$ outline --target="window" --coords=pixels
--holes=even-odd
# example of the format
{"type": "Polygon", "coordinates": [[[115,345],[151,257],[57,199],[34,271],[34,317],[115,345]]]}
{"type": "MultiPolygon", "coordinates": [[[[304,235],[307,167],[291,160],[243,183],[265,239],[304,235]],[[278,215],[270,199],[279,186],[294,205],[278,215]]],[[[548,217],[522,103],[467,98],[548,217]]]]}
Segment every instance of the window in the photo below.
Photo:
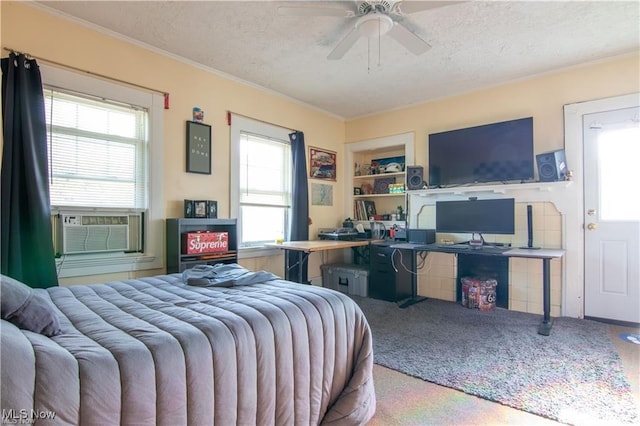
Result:
{"type": "Polygon", "coordinates": [[[49,88],[44,88],[48,143],[51,205],[57,207],[93,207],[120,208],[146,210],[147,190],[147,112],[141,108],[69,93],[49,88]]]}
{"type": "Polygon", "coordinates": [[[637,160],[640,156],[640,127],[637,122],[624,125],[612,125],[606,126],[600,131],[596,142],[599,165],[599,172],[597,177],[600,188],[599,216],[601,221],[636,221],[640,216],[640,201],[637,197],[629,196],[627,185],[620,185],[620,182],[633,182],[637,165],[637,160]]]}
{"type": "Polygon", "coordinates": [[[236,173],[231,180],[232,215],[238,218],[238,230],[241,249],[262,247],[264,243],[274,241],[280,237],[286,237],[288,232],[291,203],[292,179],[292,163],[290,143],[288,136],[290,130],[234,115],[232,119],[232,171],[236,173]]]}
{"type": "MultiPolygon", "coordinates": [[[[163,111],[164,100],[161,94],[156,94],[44,64],[40,65],[44,89],[49,151],[50,190],[52,213],[96,215],[120,214],[129,215],[130,242],[136,239],[136,246],[127,252],[90,252],[79,254],[63,254],[57,261],[60,278],[162,268],[164,264],[163,251],[164,224],[162,183],[163,179],[163,111]]],[[[60,238],[64,234],[54,221],[54,243],[60,248],[60,238]]],[[[97,224],[105,217],[99,216],[97,224]]]]}

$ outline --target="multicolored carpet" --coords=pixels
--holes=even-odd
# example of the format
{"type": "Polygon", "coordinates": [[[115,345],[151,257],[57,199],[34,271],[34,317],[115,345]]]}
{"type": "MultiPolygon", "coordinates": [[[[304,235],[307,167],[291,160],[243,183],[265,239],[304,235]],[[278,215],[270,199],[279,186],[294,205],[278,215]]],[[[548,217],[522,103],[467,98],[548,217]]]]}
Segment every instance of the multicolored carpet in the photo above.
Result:
{"type": "Polygon", "coordinates": [[[405,309],[399,309],[395,303],[353,296],[364,312],[372,328],[375,363],[418,378],[568,424],[637,424],[639,420],[637,406],[623,372],[620,359],[611,341],[606,325],[593,321],[568,318],[556,318],[549,337],[536,334],[542,316],[499,309],[492,311],[471,310],[454,303],[430,299],[405,309]]]}

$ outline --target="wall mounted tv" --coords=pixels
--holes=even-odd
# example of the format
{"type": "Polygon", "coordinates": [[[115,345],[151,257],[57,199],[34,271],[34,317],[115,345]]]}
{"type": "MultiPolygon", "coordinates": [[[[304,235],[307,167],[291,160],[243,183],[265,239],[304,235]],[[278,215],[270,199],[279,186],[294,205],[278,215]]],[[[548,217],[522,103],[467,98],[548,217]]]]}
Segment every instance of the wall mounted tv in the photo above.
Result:
{"type": "Polygon", "coordinates": [[[499,199],[448,201],[436,201],[436,232],[449,233],[507,234],[515,234],[515,200],[511,198],[501,198],[499,199]]]}
{"type": "Polygon", "coordinates": [[[434,187],[493,182],[522,181],[532,180],[534,176],[533,125],[533,117],[513,120],[430,134],[428,138],[429,166],[429,186],[434,187]]]}

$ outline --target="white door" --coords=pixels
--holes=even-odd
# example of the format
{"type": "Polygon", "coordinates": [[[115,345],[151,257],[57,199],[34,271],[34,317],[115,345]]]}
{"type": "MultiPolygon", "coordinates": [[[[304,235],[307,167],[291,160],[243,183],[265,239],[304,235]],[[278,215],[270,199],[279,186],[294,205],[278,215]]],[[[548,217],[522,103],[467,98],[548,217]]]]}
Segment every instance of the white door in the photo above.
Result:
{"type": "Polygon", "coordinates": [[[584,115],[584,182],[585,282],[585,317],[599,318],[640,324],[640,130],[640,108],[635,107],[612,111],[584,115]]]}

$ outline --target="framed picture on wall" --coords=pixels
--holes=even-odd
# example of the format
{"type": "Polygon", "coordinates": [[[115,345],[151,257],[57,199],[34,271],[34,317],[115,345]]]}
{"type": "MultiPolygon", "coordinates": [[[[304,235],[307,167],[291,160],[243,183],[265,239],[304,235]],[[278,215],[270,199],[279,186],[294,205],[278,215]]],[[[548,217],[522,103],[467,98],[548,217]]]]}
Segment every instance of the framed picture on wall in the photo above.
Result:
{"type": "Polygon", "coordinates": [[[192,173],[211,174],[211,126],[201,123],[191,121],[187,121],[186,136],[186,171],[192,173]]]}
{"type": "Polygon", "coordinates": [[[314,147],[309,147],[310,174],[310,178],[336,181],[336,152],[314,147]]]}

